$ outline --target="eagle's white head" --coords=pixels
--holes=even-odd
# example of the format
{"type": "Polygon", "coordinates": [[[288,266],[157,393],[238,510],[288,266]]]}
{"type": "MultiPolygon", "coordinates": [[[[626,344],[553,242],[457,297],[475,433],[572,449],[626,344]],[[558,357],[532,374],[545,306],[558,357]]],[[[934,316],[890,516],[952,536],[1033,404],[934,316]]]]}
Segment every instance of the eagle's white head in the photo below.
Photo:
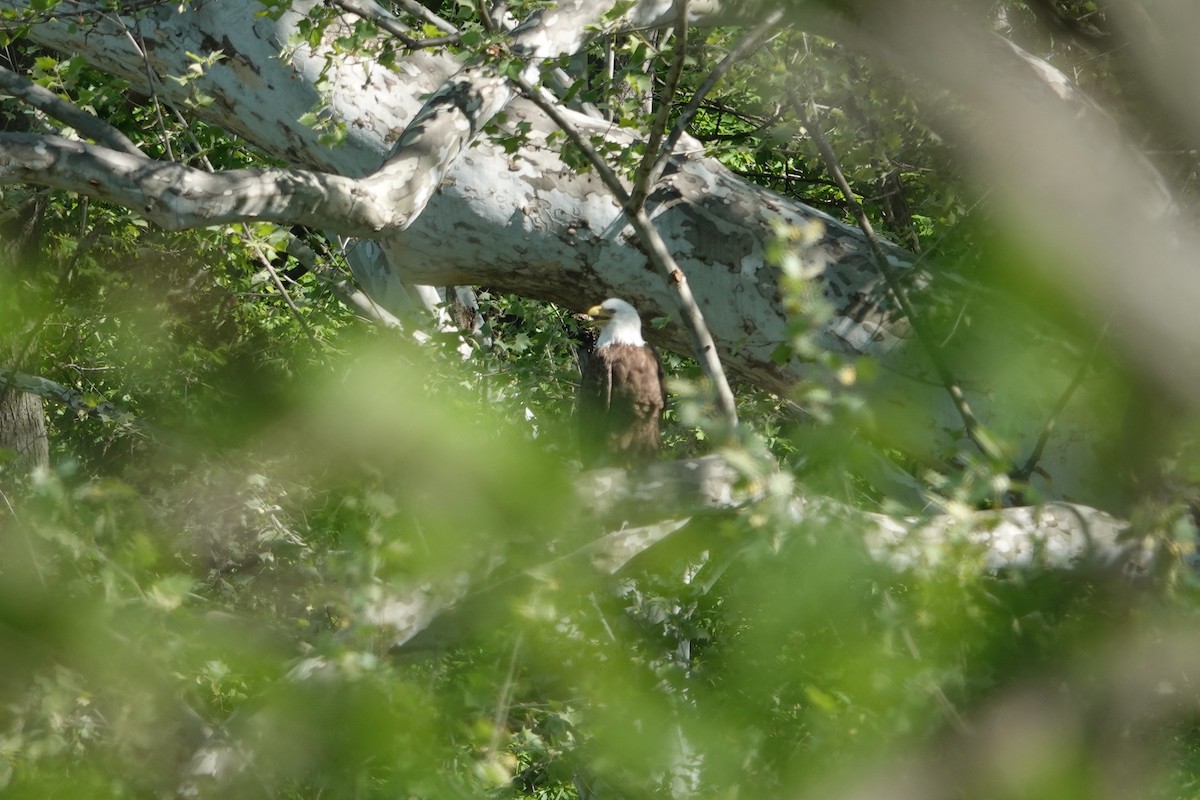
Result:
{"type": "Polygon", "coordinates": [[[587,314],[602,323],[601,330],[595,346],[600,347],[612,344],[622,344],[640,346],[645,346],[646,343],[641,334],[641,321],[636,309],[626,301],[616,298],[609,298],[602,303],[587,310],[587,314]]]}

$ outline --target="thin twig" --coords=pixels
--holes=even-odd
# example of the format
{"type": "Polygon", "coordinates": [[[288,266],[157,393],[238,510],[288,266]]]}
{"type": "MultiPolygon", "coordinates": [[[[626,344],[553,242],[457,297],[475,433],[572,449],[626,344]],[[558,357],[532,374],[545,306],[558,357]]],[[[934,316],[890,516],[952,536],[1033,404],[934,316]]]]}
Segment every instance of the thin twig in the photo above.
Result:
{"type": "Polygon", "coordinates": [[[23,101],[76,130],[81,135],[89,138],[106,147],[132,155],[144,156],[141,150],[121,132],[107,122],[63,99],[53,92],[0,65],[0,90],[23,101]]]}
{"type": "MultiPolygon", "coordinates": [[[[139,15],[134,22],[137,26],[136,42],[145,70],[148,90],[155,113],[157,122],[162,135],[162,141],[167,160],[175,161],[157,90],[158,80],[151,67],[140,26],[141,19],[139,15]]],[[[128,34],[132,40],[132,34],[128,34]]]]}
{"type": "Polygon", "coordinates": [[[1110,323],[1106,322],[1092,344],[1089,351],[1048,417],[1044,425],[1034,448],[1026,462],[1018,469],[1009,474],[1018,481],[1027,481],[1032,475],[1043,454],[1044,450],[1060,416],[1092,367],[1101,344],[1107,336],[1110,323]]]}
{"type": "MultiPolygon", "coordinates": [[[[604,36],[604,61],[603,74],[605,85],[612,87],[615,80],[615,69],[616,63],[614,41],[614,36],[611,34],[604,36]]],[[[611,106],[607,106],[603,111],[603,117],[611,123],[615,117],[615,111],[611,106]]]]}
{"type": "Polygon", "coordinates": [[[630,204],[633,208],[642,208],[653,182],[653,173],[670,118],[671,100],[676,94],[687,56],[688,29],[687,22],[688,0],[680,0],[678,11],[678,18],[674,29],[675,47],[675,57],[670,66],[664,87],[662,100],[659,104],[642,159],[634,175],[630,204]]]}
{"type": "MultiPolygon", "coordinates": [[[[283,299],[307,338],[317,347],[321,345],[302,316],[298,307],[294,302],[269,258],[255,240],[249,225],[243,223],[242,228],[247,240],[250,244],[259,260],[263,264],[278,292],[283,299]]],[[[183,130],[196,149],[202,166],[211,173],[215,172],[214,166],[203,152],[200,144],[188,126],[183,124],[183,130]]],[[[181,123],[185,122],[178,110],[171,106],[171,110],[175,113],[181,123]]]]}
{"type": "Polygon", "coordinates": [[[674,259],[658,231],[643,209],[630,209],[630,195],[615,172],[593,146],[539,87],[535,87],[522,77],[511,78],[527,97],[554,121],[572,143],[580,149],[608,189],[619,200],[649,259],[667,278],[668,285],[673,289],[678,312],[691,340],[694,354],[712,385],[719,415],[731,435],[737,429],[738,423],[735,400],[723,369],[715,343],[687,282],[685,274],[674,259]]]}
{"type": "Polygon", "coordinates": [[[741,39],[711,72],[695,93],[691,100],[678,117],[670,135],[661,149],[654,157],[652,169],[648,171],[648,184],[653,185],[660,178],[676,146],[700,108],[708,94],[733,66],[739,60],[753,47],[758,46],[765,35],[783,19],[782,9],[776,9],[748,34],[741,39]]]}
{"type": "Polygon", "coordinates": [[[864,234],[876,268],[909,323],[963,420],[967,435],[980,451],[989,458],[1000,460],[1003,456],[995,442],[990,439],[970,408],[961,386],[936,347],[933,337],[926,327],[923,318],[917,314],[904,288],[889,265],[878,238],[862,206],[855,197],[842,171],[837,157],[813,116],[790,90],[789,97],[801,121],[821,155],[831,176],[836,182],[864,234]]]}
{"type": "Polygon", "coordinates": [[[131,44],[140,58],[144,69],[147,83],[146,90],[151,101],[160,133],[163,147],[168,160],[174,161],[174,159],[161,108],[157,90],[158,80],[151,67],[145,45],[144,39],[140,31],[141,16],[135,17],[134,22],[138,29],[136,34],[130,30],[121,13],[111,14],[106,12],[103,16],[108,17],[122,32],[124,36],[131,44]]]}
{"type": "Polygon", "coordinates": [[[403,327],[399,319],[368,296],[364,291],[349,280],[331,273],[331,270],[320,265],[317,254],[312,248],[294,235],[288,243],[286,252],[320,281],[346,306],[364,318],[385,328],[402,331],[403,327]]]}
{"type": "Polygon", "coordinates": [[[396,4],[406,12],[433,25],[447,34],[457,36],[460,31],[451,23],[434,13],[416,0],[393,0],[396,4]]]}
{"type": "Polygon", "coordinates": [[[34,546],[30,530],[18,515],[7,494],[0,490],[0,496],[15,524],[20,531],[26,547],[29,553],[30,561],[40,584],[44,588],[48,585],[36,550],[34,546]]]}
{"type": "Polygon", "coordinates": [[[275,269],[270,259],[255,240],[248,225],[242,225],[248,241],[271,278],[273,283],[308,339],[315,345],[320,347],[320,343],[303,317],[298,307],[294,302],[275,269]]]}
{"type": "Polygon", "coordinates": [[[110,421],[134,433],[147,436],[151,433],[150,426],[129,412],[108,401],[96,402],[75,389],[45,378],[20,372],[4,367],[0,367],[0,379],[5,389],[10,388],[37,395],[43,398],[61,403],[75,414],[105,421],[110,421]]]}
{"type": "Polygon", "coordinates": [[[515,675],[518,658],[523,640],[523,633],[519,631],[513,644],[505,677],[498,696],[493,716],[493,729],[488,754],[493,757],[499,752],[503,730],[510,712],[515,683],[515,675]]]}
{"type": "Polygon", "coordinates": [[[404,47],[413,50],[429,47],[441,47],[445,44],[453,44],[461,39],[458,30],[447,36],[440,36],[436,38],[413,38],[411,30],[382,6],[363,0],[329,0],[330,4],[374,24],[381,30],[396,37],[404,47]]]}
{"type": "Polygon", "coordinates": [[[490,34],[495,34],[497,30],[491,14],[487,6],[486,0],[476,0],[476,11],[477,15],[480,19],[484,29],[490,34]]]}

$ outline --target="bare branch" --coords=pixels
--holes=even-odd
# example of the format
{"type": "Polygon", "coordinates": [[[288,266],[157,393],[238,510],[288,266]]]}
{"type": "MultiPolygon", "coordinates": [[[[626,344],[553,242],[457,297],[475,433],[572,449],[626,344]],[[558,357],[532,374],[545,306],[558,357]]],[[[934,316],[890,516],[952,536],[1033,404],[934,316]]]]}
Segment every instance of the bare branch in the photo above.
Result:
{"type": "Polygon", "coordinates": [[[298,237],[292,237],[287,246],[287,254],[295,259],[310,273],[317,277],[345,305],[354,310],[366,319],[388,329],[395,330],[402,330],[403,326],[397,317],[370,297],[360,288],[350,281],[330,273],[331,271],[321,266],[316,252],[298,237]]]}
{"type": "Polygon", "coordinates": [[[487,6],[485,0],[476,0],[476,13],[480,20],[484,28],[488,33],[495,34],[497,31],[497,26],[487,6]]]}
{"type": "Polygon", "coordinates": [[[693,353],[712,385],[719,415],[731,435],[738,425],[735,400],[722,366],[716,345],[683,272],[642,207],[633,208],[631,198],[622,181],[591,144],[552,101],[547,98],[540,89],[531,85],[521,77],[515,80],[526,95],[563,130],[568,137],[586,156],[608,189],[621,203],[650,260],[664,275],[676,301],[676,307],[691,342],[693,353]]]}
{"type": "Polygon", "coordinates": [[[320,343],[284,285],[270,258],[255,239],[249,227],[244,225],[243,232],[260,262],[268,274],[277,290],[300,327],[311,343],[319,347],[320,343]]]}
{"type": "Polygon", "coordinates": [[[454,43],[460,40],[460,33],[446,22],[452,32],[446,36],[429,39],[419,39],[411,37],[411,30],[386,9],[370,0],[330,0],[331,4],[371,22],[382,30],[396,38],[409,49],[438,47],[454,43]]]}
{"type": "Polygon", "coordinates": [[[121,132],[106,122],[64,100],[54,93],[5,68],[0,66],[0,90],[23,101],[76,130],[79,134],[114,150],[137,156],[143,155],[141,150],[121,132]]]}
{"type": "Polygon", "coordinates": [[[1089,351],[1082,361],[1076,373],[1047,418],[1033,450],[1025,463],[1011,474],[1014,479],[1021,481],[1028,481],[1040,461],[1049,438],[1057,424],[1058,419],[1093,366],[1101,344],[1106,338],[1109,326],[1107,323],[1097,336],[1089,351]]]}
{"type": "Polygon", "coordinates": [[[433,12],[415,0],[395,0],[396,4],[406,12],[433,25],[448,35],[456,36],[459,32],[456,27],[433,12]]]}
{"type": "Polygon", "coordinates": [[[872,256],[872,261],[912,328],[925,353],[932,364],[964,423],[968,436],[984,455],[997,461],[1004,457],[998,446],[986,433],[971,409],[961,386],[937,348],[920,315],[916,313],[904,287],[897,278],[890,266],[871,223],[862,206],[857,200],[842,171],[836,155],[821,131],[819,123],[793,93],[789,92],[789,96],[802,122],[822,157],[831,176],[838,185],[865,237],[872,256]]]}
{"type": "Polygon", "coordinates": [[[741,39],[711,72],[694,94],[691,100],[679,116],[670,135],[656,157],[649,179],[651,184],[658,181],[677,145],[709,93],[735,63],[745,56],[750,49],[759,45],[768,33],[772,33],[783,17],[783,10],[777,9],[769,14],[748,34],[741,39]]]}
{"type": "Polygon", "coordinates": [[[130,30],[123,20],[118,16],[114,16],[128,40],[137,52],[144,71],[149,95],[154,112],[161,139],[161,143],[168,159],[175,160],[170,138],[167,131],[159,95],[161,81],[153,69],[146,51],[145,41],[140,31],[141,17],[135,17],[135,24],[138,29],[136,33],[130,30]]]}
{"type": "Polygon", "coordinates": [[[688,0],[682,0],[679,4],[679,14],[674,32],[675,46],[675,56],[671,64],[655,118],[651,126],[643,157],[634,176],[629,204],[630,208],[642,208],[654,179],[654,169],[670,117],[671,104],[675,96],[687,56],[687,45],[688,33],[687,16],[688,0]]]}

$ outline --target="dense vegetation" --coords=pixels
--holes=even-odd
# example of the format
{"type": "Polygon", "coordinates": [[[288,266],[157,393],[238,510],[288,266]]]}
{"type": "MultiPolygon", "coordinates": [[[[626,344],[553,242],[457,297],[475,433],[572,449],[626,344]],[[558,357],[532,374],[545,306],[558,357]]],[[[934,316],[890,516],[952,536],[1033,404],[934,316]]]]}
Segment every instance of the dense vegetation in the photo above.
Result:
{"type": "MultiPolygon", "coordinates": [[[[571,411],[582,323],[568,309],[479,287],[484,324],[478,336],[443,331],[415,312],[400,330],[365,321],[340,299],[339,281],[353,282],[339,241],[261,223],[164,234],[130,211],[47,190],[6,186],[1,204],[0,331],[12,368],[69,386],[93,407],[110,400],[124,413],[98,415],[50,402],[51,469],[0,473],[0,791],[11,797],[531,797],[535,798],[853,796],[990,797],[1193,796],[1200,771],[1195,711],[1197,580],[1182,558],[1195,532],[1181,513],[1194,469],[1178,417],[1113,448],[1114,512],[1130,515],[1170,556],[1152,582],[1088,573],[985,572],[975,550],[952,542],[938,567],[899,575],[866,556],[851,513],[797,524],[785,511],[798,486],[877,512],[913,511],[915,497],[958,511],[1003,500],[1007,465],[968,455],[935,468],[869,434],[875,412],[859,389],[873,380],[871,362],[852,366],[819,348],[814,332],[824,304],[800,273],[785,282],[797,316],[791,348],[824,366],[788,398],[738,386],[744,436],[726,451],[760,499],[731,512],[702,514],[611,576],[593,568],[582,549],[606,529],[576,508],[571,411]],[[397,652],[390,624],[417,586],[431,597],[470,584],[469,597],[397,652]],[[316,269],[287,254],[294,236],[318,253],[316,269]],[[903,492],[884,479],[897,464],[913,471],[903,492]]],[[[1070,352],[1087,353],[1101,327],[1026,269],[1037,247],[997,220],[952,141],[937,132],[938,107],[955,99],[909,85],[834,41],[789,30],[738,62],[701,107],[689,131],[740,175],[855,221],[786,98],[810,102],[877,230],[922,256],[932,278],[916,298],[933,331],[947,336],[961,325],[1035,326],[1070,352]],[[971,305],[983,291],[1003,313],[971,305]]],[[[1192,199],[1195,151],[1140,106],[1135,75],[1094,3],[997,3],[1013,38],[1066,67],[1118,117],[1137,121],[1172,168],[1183,207],[1192,199]]],[[[2,63],[118,127],[149,152],[220,169],[267,162],[223,131],[167,113],[120,81],[12,35],[2,63]]],[[[624,126],[647,127],[647,99],[663,84],[675,44],[659,33],[599,43],[589,55],[594,68],[614,49],[613,81],[594,78],[578,91],[624,126]]],[[[712,429],[700,370],[683,354],[666,354],[674,394],[666,442],[673,457],[707,452],[712,429]]],[[[678,112],[743,30],[692,30],[691,63],[672,102],[678,112]]],[[[1091,368],[1121,396],[1172,409],[1117,350],[1100,349],[1091,368]]],[[[450,45],[471,53],[490,44],[472,3],[440,9],[469,34],[450,45]]],[[[1005,377],[1036,368],[1019,354],[973,350],[962,355],[1005,377]]],[[[6,98],[0,116],[4,130],[38,130],[47,120],[6,98]]],[[[371,46],[377,31],[365,23],[347,51],[371,46]]],[[[404,52],[393,39],[377,56],[386,67],[404,52]]],[[[776,255],[788,270],[786,235],[776,255]]]]}

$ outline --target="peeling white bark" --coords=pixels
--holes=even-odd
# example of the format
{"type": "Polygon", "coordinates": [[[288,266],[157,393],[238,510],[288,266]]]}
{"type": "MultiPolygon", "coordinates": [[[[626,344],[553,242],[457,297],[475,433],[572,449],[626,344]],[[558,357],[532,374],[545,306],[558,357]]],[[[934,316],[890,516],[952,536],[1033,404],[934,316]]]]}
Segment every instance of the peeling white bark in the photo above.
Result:
{"type": "Polygon", "coordinates": [[[410,216],[398,199],[409,197],[403,180],[385,171],[357,180],[337,175],[303,170],[234,170],[210,173],[173,162],[163,162],[59,137],[17,133],[0,133],[0,183],[31,183],[78,192],[134,210],[169,231],[241,221],[265,221],[321,227],[345,235],[369,237],[407,224],[410,216]]]}

